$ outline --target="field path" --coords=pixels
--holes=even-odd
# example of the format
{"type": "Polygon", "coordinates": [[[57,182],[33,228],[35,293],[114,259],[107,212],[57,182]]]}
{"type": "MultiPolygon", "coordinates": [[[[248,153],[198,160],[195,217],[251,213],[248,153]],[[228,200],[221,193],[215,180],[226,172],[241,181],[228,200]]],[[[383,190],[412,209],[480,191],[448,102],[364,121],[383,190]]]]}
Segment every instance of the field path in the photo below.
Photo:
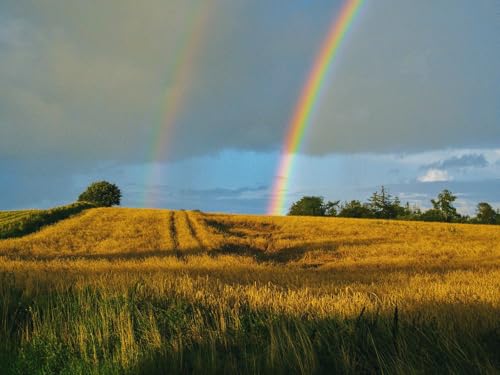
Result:
{"type": "Polygon", "coordinates": [[[184,215],[185,215],[188,228],[189,231],[191,236],[196,244],[198,248],[203,249],[204,247],[198,235],[195,227],[192,220],[193,220],[190,216],[186,211],[184,211],[184,215]]]}
{"type": "Polygon", "coordinates": [[[176,225],[176,216],[177,216],[175,211],[170,211],[169,216],[169,231],[172,244],[172,250],[175,251],[177,256],[180,257],[179,250],[179,244],[178,233],[176,225]]]}
{"type": "Polygon", "coordinates": [[[175,231],[175,233],[177,240],[177,247],[178,251],[182,253],[183,256],[190,254],[199,253],[203,248],[202,244],[196,233],[196,232],[188,214],[186,211],[175,211],[173,222],[171,225],[171,231],[175,231]]]}

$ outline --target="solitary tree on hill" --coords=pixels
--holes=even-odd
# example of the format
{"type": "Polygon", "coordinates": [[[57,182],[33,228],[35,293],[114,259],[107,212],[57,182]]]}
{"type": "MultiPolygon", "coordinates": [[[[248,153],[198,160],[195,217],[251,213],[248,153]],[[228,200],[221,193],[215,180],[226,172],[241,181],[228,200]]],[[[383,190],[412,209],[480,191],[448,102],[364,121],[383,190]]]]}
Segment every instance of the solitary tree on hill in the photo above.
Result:
{"type": "Polygon", "coordinates": [[[88,186],[88,188],[79,196],[78,201],[83,201],[93,203],[98,206],[105,207],[110,207],[116,205],[120,205],[121,196],[121,192],[119,188],[114,184],[110,183],[106,181],[98,181],[100,182],[95,182],[88,186]]]}

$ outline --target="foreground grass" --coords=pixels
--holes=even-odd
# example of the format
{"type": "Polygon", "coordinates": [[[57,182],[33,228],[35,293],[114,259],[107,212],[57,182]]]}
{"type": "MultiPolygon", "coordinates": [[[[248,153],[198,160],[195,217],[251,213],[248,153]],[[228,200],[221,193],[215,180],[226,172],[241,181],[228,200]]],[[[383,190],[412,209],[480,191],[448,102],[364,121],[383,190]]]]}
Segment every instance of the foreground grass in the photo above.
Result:
{"type": "Polygon", "coordinates": [[[155,210],[95,209],[24,238],[0,241],[0,368],[8,373],[353,373],[497,373],[500,368],[497,352],[500,345],[499,230],[491,227],[441,224],[302,218],[268,218],[203,214],[155,210]]]}

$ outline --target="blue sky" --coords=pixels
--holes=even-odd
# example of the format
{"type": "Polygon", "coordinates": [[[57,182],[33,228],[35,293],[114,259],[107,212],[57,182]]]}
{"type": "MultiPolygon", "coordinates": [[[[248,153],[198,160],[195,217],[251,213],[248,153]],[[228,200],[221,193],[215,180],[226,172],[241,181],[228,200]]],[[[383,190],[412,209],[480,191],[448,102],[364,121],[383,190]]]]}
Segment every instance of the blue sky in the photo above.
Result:
{"type": "MultiPolygon", "coordinates": [[[[89,182],[103,178],[117,183],[124,192],[123,205],[139,207],[152,203],[155,207],[192,208],[213,211],[265,213],[278,164],[281,145],[295,103],[326,32],[342,1],[251,1],[209,0],[210,15],[185,86],[172,69],[200,0],[170,1],[89,1],[71,4],[62,0],[32,1],[3,1],[0,5],[0,209],[50,206],[72,201],[89,182]],[[180,85],[187,88],[180,93],[184,104],[163,141],[162,160],[152,160],[154,140],[165,116],[167,94],[180,85]]],[[[406,200],[427,207],[430,199],[446,186],[458,195],[457,207],[464,213],[473,213],[475,203],[485,200],[500,208],[500,150],[498,1],[466,1],[367,0],[331,70],[292,174],[288,202],[307,194],[323,195],[326,199],[364,199],[383,184],[406,200]]]]}

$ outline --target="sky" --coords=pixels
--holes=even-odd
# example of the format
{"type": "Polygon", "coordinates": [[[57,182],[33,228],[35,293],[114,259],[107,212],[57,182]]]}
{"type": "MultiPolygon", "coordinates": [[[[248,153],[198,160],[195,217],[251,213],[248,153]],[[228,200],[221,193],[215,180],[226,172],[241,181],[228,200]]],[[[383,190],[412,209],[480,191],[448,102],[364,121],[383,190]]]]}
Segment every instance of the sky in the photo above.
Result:
{"type": "MultiPolygon", "coordinates": [[[[265,214],[277,174],[283,142],[298,99],[331,24],[342,8],[343,0],[147,0],[140,2],[131,0],[70,2],[62,0],[1,0],[0,5],[0,209],[42,208],[72,202],[90,182],[103,179],[116,183],[122,189],[124,206],[179,208],[265,214]]],[[[462,213],[473,214],[476,203],[486,201],[500,209],[500,44],[499,3],[495,0],[376,0],[366,0],[349,30],[326,79],[290,177],[286,199],[288,204],[304,195],[320,195],[331,200],[365,199],[382,185],[404,200],[426,208],[441,189],[448,188],[458,196],[456,205],[462,213]]]]}

